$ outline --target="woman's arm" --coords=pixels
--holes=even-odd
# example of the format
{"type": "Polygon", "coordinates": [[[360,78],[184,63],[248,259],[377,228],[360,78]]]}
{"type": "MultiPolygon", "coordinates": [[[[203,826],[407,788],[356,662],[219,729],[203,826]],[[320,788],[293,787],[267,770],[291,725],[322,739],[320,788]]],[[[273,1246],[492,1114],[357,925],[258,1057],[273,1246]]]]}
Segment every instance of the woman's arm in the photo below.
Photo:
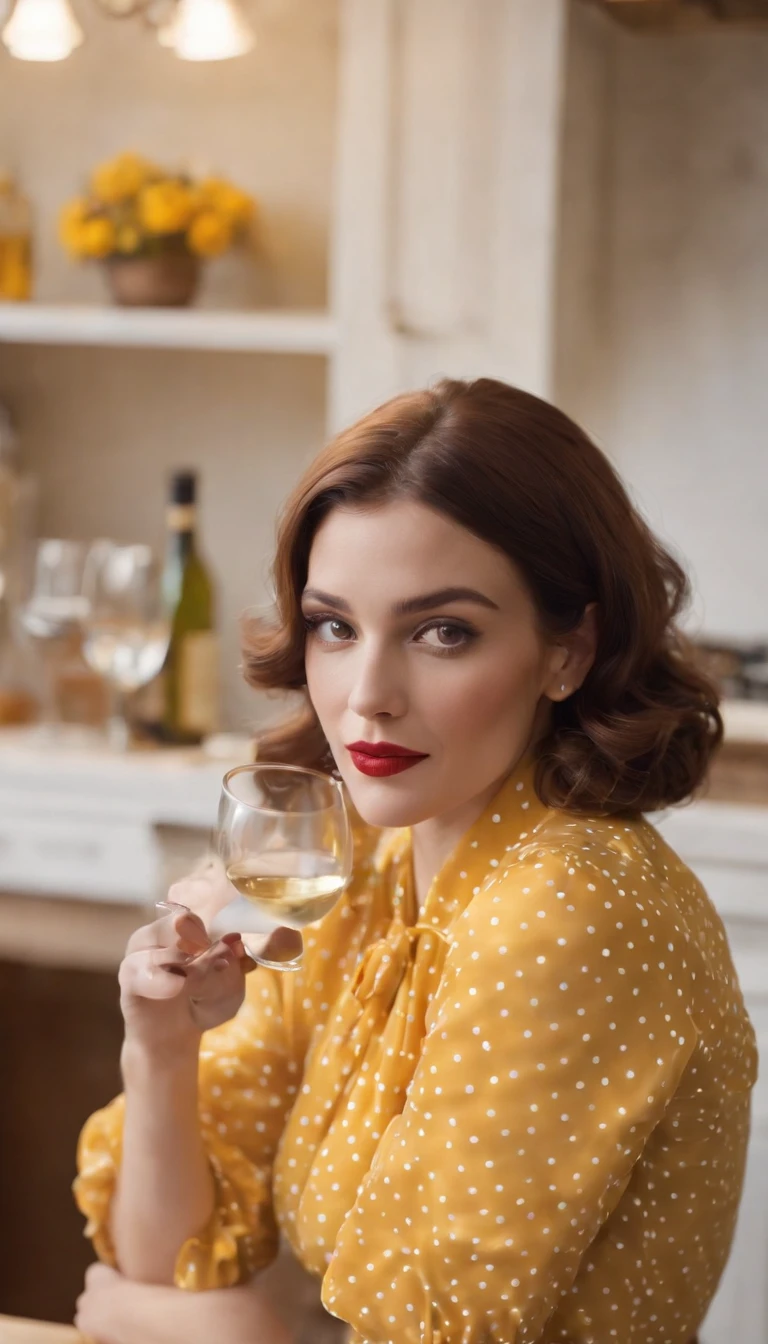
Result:
{"type": "Polygon", "coordinates": [[[174,1288],[132,1283],[115,1271],[95,1264],[87,1272],[84,1292],[78,1300],[75,1323],[84,1336],[108,1344],[192,1344],[210,1344],[214,1339],[223,1344],[291,1344],[292,1334],[262,1299],[256,1285],[210,1292],[203,1295],[191,1295],[174,1288]]]}
{"type": "Polygon", "coordinates": [[[178,1251],[188,1238],[206,1226],[212,1214],[215,1200],[214,1183],[198,1120],[198,1048],[165,1061],[129,1044],[124,1048],[122,1063],[126,1098],[121,1169],[113,1208],[112,1227],[117,1260],[123,1272],[131,1279],[152,1284],[173,1284],[178,1251]]]}
{"type": "MultiPolygon", "coordinates": [[[[277,1239],[271,1208],[271,1164],[286,1112],[295,1093],[297,1066],[291,1055],[283,1027],[280,978],[260,969],[249,977],[249,1000],[242,1008],[247,960],[237,934],[211,946],[201,919],[181,911],[139,931],[131,941],[120,975],[126,1034],[122,1060],[126,1095],[90,1119],[81,1136],[75,1194],[100,1257],[137,1281],[212,1289],[244,1280],[273,1257],[277,1239]],[[189,956],[205,949],[190,968],[189,956]]],[[[175,888],[172,895],[192,905],[195,893],[175,888]]]]}
{"type": "Polygon", "coordinates": [[[128,1277],[150,1283],[172,1283],[178,1249],[207,1223],[214,1208],[214,1184],[198,1120],[198,1058],[203,1027],[220,1024],[239,1010],[245,988],[241,945],[211,944],[200,919],[182,911],[139,930],[131,940],[120,971],[121,999],[126,1027],[122,1061],[125,1090],[125,1111],[120,1179],[113,1209],[112,1230],[118,1264],[128,1277]],[[198,958],[190,967],[188,957],[198,958]]]}

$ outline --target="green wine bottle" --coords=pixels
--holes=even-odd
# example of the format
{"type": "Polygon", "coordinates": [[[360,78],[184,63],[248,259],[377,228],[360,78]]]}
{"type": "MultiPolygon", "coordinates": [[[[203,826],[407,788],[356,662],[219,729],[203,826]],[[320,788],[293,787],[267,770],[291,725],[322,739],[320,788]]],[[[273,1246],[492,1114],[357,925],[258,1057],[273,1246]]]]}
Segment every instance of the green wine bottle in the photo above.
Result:
{"type": "Polygon", "coordinates": [[[217,729],[219,713],[219,652],[214,623],[214,597],[211,579],[196,544],[197,477],[193,471],[176,471],[171,478],[167,518],[167,549],[162,581],[163,600],[171,625],[171,636],[168,654],[162,674],[162,720],[158,736],[166,742],[194,744],[217,729]]]}

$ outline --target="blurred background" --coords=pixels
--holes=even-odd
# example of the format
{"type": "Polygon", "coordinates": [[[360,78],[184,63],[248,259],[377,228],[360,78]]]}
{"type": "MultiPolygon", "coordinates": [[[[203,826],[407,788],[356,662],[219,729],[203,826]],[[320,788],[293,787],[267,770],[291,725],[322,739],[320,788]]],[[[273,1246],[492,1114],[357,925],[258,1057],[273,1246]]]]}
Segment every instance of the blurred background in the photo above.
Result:
{"type": "MultiPolygon", "coordinates": [[[[331,433],[391,394],[442,376],[496,375],[553,400],[583,424],[615,462],[649,521],[689,566],[695,596],[687,628],[726,696],[727,737],[706,796],[658,823],[706,883],[725,919],[759,1037],[768,1034],[768,444],[768,0],[60,0],[0,0],[0,1059],[0,1205],[13,1245],[0,1262],[0,1313],[68,1321],[90,1253],[68,1192],[77,1132],[86,1114],[117,1090],[120,1025],[114,974],[127,936],[170,882],[206,851],[224,769],[251,756],[251,735],[277,708],[242,682],[238,622],[246,608],[266,605],[276,514],[298,474],[331,433]]],[[[703,1342],[761,1344],[768,1338],[768,1097],[759,1086],[747,1189],[736,1248],[703,1342]]]]}

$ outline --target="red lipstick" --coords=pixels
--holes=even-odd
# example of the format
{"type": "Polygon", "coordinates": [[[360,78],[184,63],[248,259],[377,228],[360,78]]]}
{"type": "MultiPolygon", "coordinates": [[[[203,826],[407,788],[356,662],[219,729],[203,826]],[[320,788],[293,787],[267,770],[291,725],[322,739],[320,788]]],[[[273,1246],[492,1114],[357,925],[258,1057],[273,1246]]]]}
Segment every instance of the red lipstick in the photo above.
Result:
{"type": "Polygon", "coordinates": [[[361,741],[346,745],[353,763],[360,772],[371,777],[387,777],[395,775],[413,767],[426,758],[428,754],[415,752],[399,745],[387,742],[374,743],[361,741]]]}

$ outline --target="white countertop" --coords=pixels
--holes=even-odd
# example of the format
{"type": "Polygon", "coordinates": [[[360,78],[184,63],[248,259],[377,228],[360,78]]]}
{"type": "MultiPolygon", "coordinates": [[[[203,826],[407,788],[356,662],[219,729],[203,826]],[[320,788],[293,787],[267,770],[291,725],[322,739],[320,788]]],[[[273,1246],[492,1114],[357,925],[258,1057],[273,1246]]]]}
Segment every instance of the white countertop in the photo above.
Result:
{"type": "Polygon", "coordinates": [[[140,749],[119,753],[101,745],[77,747],[62,745],[46,749],[29,729],[0,729],[0,798],[31,811],[40,811],[44,800],[50,798],[58,813],[81,812],[86,805],[90,815],[167,825],[209,828],[215,820],[222,777],[229,768],[247,759],[246,754],[228,759],[212,759],[198,748],[140,749]]]}

